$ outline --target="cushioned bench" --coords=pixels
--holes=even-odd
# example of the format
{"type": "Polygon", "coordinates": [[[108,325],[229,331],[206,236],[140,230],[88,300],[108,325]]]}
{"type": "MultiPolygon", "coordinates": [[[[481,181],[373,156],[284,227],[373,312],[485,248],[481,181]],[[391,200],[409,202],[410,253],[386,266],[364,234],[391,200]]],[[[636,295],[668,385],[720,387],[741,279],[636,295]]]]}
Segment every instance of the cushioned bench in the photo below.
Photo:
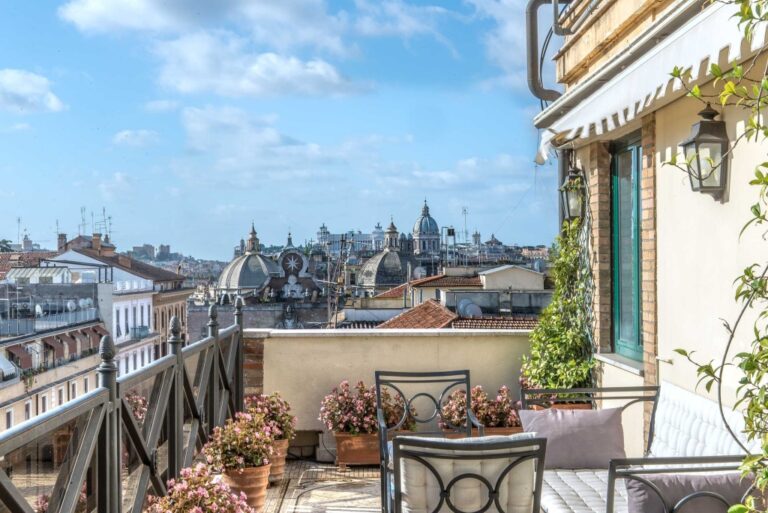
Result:
{"type": "MultiPolygon", "coordinates": [[[[666,473],[672,474],[706,472],[701,469],[710,465],[721,471],[737,468],[744,452],[728,432],[722,422],[717,404],[707,399],[665,382],[661,387],[613,388],[584,390],[584,397],[594,402],[610,399],[613,407],[618,399],[624,401],[623,408],[639,402],[653,402],[654,412],[645,458],[629,459],[612,461],[609,468],[594,469],[545,469],[541,503],[543,513],[626,513],[628,509],[626,481],[631,480],[633,475],[640,475],[653,469],[655,475],[666,473]]],[[[544,398],[548,401],[565,391],[528,390],[523,393],[523,407],[537,402],[536,398],[544,398]]],[[[726,411],[726,419],[739,435],[744,424],[741,415],[733,411],[726,411]]]]}

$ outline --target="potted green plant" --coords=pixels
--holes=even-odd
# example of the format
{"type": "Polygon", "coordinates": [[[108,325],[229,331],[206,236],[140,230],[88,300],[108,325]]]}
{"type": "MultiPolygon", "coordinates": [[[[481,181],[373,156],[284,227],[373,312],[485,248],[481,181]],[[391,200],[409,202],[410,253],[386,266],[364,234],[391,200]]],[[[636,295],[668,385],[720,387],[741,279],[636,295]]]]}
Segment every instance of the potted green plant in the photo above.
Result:
{"type": "Polygon", "coordinates": [[[246,411],[256,415],[264,415],[266,422],[272,425],[275,440],[274,445],[275,449],[271,459],[270,482],[274,483],[282,481],[285,470],[285,463],[288,452],[289,443],[295,436],[296,417],[290,413],[291,409],[290,404],[281,397],[280,393],[276,392],[270,395],[258,394],[246,397],[246,411]]]}
{"type": "MultiPolygon", "coordinates": [[[[366,387],[362,380],[353,387],[345,379],[322,400],[319,418],[334,435],[337,449],[336,456],[337,464],[343,468],[348,465],[377,465],[379,461],[378,428],[375,387],[366,387]]],[[[385,390],[382,399],[385,419],[388,425],[395,426],[402,417],[405,406],[404,400],[398,395],[397,400],[393,400],[390,394],[385,390]]],[[[414,426],[413,418],[414,411],[410,413],[400,430],[412,430],[414,426]]]]}
{"type": "Polygon", "coordinates": [[[272,424],[265,421],[265,416],[244,412],[238,412],[233,419],[228,419],[224,426],[216,427],[209,441],[203,450],[206,460],[212,468],[222,473],[222,480],[236,493],[244,493],[248,504],[258,513],[262,511],[265,503],[272,457],[274,450],[274,434],[272,424]]]}
{"type": "Polygon", "coordinates": [[[216,479],[209,467],[201,463],[192,468],[181,469],[179,480],[169,480],[167,488],[167,494],[162,497],[150,496],[147,513],[182,513],[197,512],[204,513],[208,512],[225,513],[252,513],[256,511],[247,503],[246,496],[242,493],[234,493],[226,483],[216,479]]]}
{"type": "MultiPolygon", "coordinates": [[[[516,403],[509,388],[505,385],[500,388],[495,398],[491,398],[479,385],[472,388],[470,392],[473,412],[475,416],[484,427],[484,434],[489,435],[507,435],[522,432],[521,424],[517,414],[516,403]]],[[[448,430],[465,427],[467,422],[466,407],[466,392],[462,390],[457,390],[449,395],[448,399],[441,407],[441,418],[440,425],[443,429],[448,430]]],[[[472,427],[473,435],[479,434],[477,428],[472,427]]]]}

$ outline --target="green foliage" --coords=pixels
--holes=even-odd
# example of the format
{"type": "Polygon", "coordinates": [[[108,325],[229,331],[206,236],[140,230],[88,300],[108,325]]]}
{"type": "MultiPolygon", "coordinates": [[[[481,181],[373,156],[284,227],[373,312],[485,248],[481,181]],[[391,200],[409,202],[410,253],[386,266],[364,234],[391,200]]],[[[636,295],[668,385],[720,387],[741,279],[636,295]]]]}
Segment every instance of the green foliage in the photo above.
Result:
{"type": "Polygon", "coordinates": [[[580,224],[579,219],[565,222],[551,252],[552,274],[554,289],[552,300],[542,313],[537,326],[531,334],[531,355],[524,359],[522,372],[528,386],[548,388],[571,388],[591,385],[594,363],[591,344],[588,335],[589,329],[587,297],[587,276],[581,260],[582,249],[578,239],[580,224]]]}
{"type": "MultiPolygon", "coordinates": [[[[735,299],[742,307],[733,325],[724,323],[728,338],[720,361],[698,362],[694,353],[679,349],[675,351],[696,365],[699,381],[708,391],[714,388],[720,399],[723,382],[723,372],[726,367],[735,366],[742,372],[737,391],[737,406],[744,414],[746,436],[751,441],[759,442],[760,451],[745,458],[742,463],[742,474],[753,480],[757,489],[764,494],[768,485],[768,262],[750,264],[735,281],[735,299]],[[750,334],[751,342],[748,350],[729,357],[729,351],[738,329],[748,311],[752,312],[754,320],[750,334]]],[[[732,143],[733,147],[745,142],[759,142],[763,144],[768,137],[765,108],[768,104],[768,65],[758,70],[756,57],[742,64],[734,63],[728,71],[715,64],[711,65],[710,72],[714,79],[713,84],[716,89],[713,94],[704,94],[698,86],[690,84],[690,75],[677,67],[670,74],[685,87],[691,97],[703,102],[718,101],[721,105],[742,108],[747,117],[744,132],[732,143]]],[[[741,231],[741,235],[750,228],[760,227],[765,240],[765,226],[768,222],[768,162],[756,163],[753,179],[749,183],[757,189],[757,200],[747,208],[749,217],[741,231]]],[[[765,31],[768,23],[768,0],[719,0],[719,3],[731,4],[737,8],[734,18],[748,39],[758,30],[765,31]]],[[[748,497],[743,504],[731,506],[728,513],[765,513],[767,505],[754,497],[748,497]]],[[[768,46],[762,46],[756,55],[764,55],[768,46]]],[[[687,170],[675,160],[669,163],[681,169],[687,170]]]]}
{"type": "Polygon", "coordinates": [[[0,239],[0,253],[3,252],[11,252],[12,250],[11,245],[12,243],[13,242],[7,239],[0,239]]]}

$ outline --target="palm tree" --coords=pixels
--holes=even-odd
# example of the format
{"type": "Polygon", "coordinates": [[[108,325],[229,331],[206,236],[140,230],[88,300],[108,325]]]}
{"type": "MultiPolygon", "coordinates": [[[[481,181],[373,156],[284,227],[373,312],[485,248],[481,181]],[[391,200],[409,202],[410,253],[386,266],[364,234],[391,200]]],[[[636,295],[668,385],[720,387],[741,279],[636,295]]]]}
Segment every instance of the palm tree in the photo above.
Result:
{"type": "Polygon", "coordinates": [[[12,250],[11,246],[12,242],[11,240],[5,239],[0,239],[0,253],[5,252],[11,252],[12,250]]]}

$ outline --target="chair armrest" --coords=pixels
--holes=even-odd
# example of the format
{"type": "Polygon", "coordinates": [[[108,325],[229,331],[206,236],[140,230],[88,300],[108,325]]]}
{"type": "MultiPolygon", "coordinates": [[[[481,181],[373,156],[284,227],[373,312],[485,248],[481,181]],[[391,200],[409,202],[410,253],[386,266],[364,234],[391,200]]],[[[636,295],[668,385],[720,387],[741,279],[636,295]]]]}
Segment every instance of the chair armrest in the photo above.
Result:
{"type": "Polygon", "coordinates": [[[606,513],[614,513],[615,489],[615,483],[617,479],[624,479],[643,474],[664,474],[688,472],[721,472],[738,470],[746,455],[724,455],[722,456],[681,457],[658,457],[624,458],[611,460],[609,465],[608,486],[606,501],[606,513]]]}
{"type": "Polygon", "coordinates": [[[467,408],[468,419],[471,424],[478,429],[479,436],[484,436],[484,425],[476,417],[474,413],[471,409],[467,408]]]}

